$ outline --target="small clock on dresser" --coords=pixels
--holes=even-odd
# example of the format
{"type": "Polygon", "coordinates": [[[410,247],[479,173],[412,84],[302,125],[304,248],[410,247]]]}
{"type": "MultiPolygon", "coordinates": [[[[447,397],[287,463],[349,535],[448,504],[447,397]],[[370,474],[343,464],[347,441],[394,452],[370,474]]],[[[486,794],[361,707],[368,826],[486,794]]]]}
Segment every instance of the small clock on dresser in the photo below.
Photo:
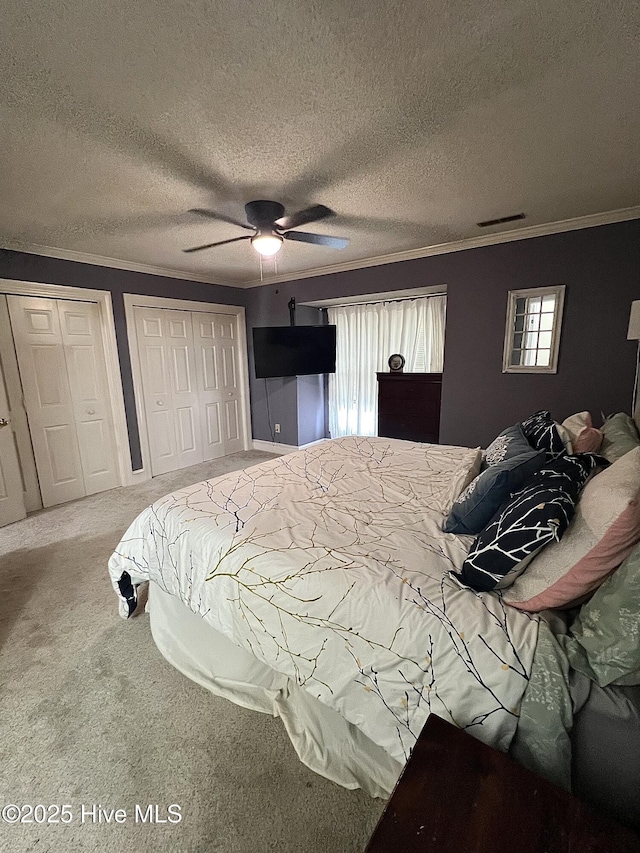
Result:
{"type": "Polygon", "coordinates": [[[391,372],[402,372],[405,364],[405,358],[400,354],[396,353],[391,355],[388,360],[388,365],[391,372]]]}

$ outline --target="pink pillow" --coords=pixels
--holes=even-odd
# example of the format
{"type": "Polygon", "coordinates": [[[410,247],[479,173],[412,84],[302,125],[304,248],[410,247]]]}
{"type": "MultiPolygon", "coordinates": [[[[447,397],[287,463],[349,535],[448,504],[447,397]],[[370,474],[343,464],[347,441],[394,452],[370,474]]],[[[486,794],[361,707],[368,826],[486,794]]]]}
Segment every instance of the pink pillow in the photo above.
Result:
{"type": "Polygon", "coordinates": [[[561,608],[574,604],[588,595],[603,583],[607,576],[613,572],[626,558],[640,539],[640,498],[631,502],[618,518],[613,522],[599,542],[562,577],[540,594],[526,601],[516,602],[512,601],[506,602],[519,610],[534,612],[550,608],[561,608]]]}
{"type": "Polygon", "coordinates": [[[572,416],[564,421],[562,425],[568,430],[572,440],[573,453],[586,452],[598,453],[603,441],[604,435],[601,431],[593,427],[591,415],[587,410],[572,416]]]}
{"type": "Polygon", "coordinates": [[[593,427],[585,427],[573,442],[574,453],[579,453],[586,452],[597,453],[600,449],[605,435],[598,429],[593,427]]]}
{"type": "Polygon", "coordinates": [[[529,564],[526,569],[504,593],[503,598],[506,603],[519,609],[528,611],[571,606],[590,594],[626,557],[640,538],[640,445],[627,453],[603,471],[591,477],[581,494],[573,520],[561,540],[545,547],[529,564]]]}

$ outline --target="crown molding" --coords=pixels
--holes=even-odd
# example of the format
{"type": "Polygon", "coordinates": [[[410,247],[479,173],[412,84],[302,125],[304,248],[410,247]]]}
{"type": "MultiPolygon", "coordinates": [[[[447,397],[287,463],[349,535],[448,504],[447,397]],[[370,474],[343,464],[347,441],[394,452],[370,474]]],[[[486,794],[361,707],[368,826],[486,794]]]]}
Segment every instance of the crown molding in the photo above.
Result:
{"type": "Polygon", "coordinates": [[[246,282],[243,287],[249,288],[349,271],[376,266],[395,263],[515,241],[636,219],[640,217],[640,205],[548,223],[523,227],[504,232],[483,235],[431,246],[316,268],[299,272],[274,276],[262,281],[254,280],[246,282]]]}
{"type": "Polygon", "coordinates": [[[337,264],[268,277],[261,281],[256,279],[230,282],[217,280],[208,275],[183,270],[161,267],[71,250],[0,238],[1,247],[10,250],[87,264],[164,277],[243,289],[257,287],[389,264],[537,237],[636,219],[640,217],[640,206],[626,208],[562,220],[554,222],[517,228],[510,231],[482,235],[461,240],[337,264]]]}
{"type": "Polygon", "coordinates": [[[1,248],[24,253],[81,263],[152,275],[243,289],[247,286],[244,282],[231,283],[214,279],[209,275],[182,270],[162,267],[72,250],[65,249],[0,238],[1,248]]]}

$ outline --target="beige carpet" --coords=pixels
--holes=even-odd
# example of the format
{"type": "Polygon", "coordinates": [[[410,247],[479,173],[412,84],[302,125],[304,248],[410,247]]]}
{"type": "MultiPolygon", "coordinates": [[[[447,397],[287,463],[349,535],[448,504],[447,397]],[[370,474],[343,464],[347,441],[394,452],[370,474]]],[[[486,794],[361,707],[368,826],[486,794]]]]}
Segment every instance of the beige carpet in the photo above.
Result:
{"type": "MultiPolygon", "coordinates": [[[[279,720],[232,705],[189,681],[164,660],[151,640],[147,615],[129,622],[120,619],[105,565],[130,521],[153,500],[179,487],[270,458],[267,453],[247,452],[161,477],[143,485],[114,490],[34,514],[25,521],[0,529],[0,804],[70,804],[71,823],[0,825],[0,851],[33,853],[91,851],[175,851],[179,853],[263,853],[350,853],[362,850],[384,806],[360,791],[349,792],[306,769],[298,760],[279,720]],[[159,805],[158,816],[165,819],[168,804],[181,806],[181,823],[135,824],[135,805],[159,805]],[[125,823],[106,823],[106,812],[125,809],[125,823]]],[[[34,816],[56,818],[56,811],[38,809],[34,816]]]]}

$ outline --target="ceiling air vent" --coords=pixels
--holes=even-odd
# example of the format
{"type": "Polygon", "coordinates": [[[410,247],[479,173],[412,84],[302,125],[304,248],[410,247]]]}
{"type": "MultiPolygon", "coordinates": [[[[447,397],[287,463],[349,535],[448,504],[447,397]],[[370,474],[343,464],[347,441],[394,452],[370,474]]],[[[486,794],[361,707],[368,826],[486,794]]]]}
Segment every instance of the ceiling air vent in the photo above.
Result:
{"type": "Polygon", "coordinates": [[[511,222],[525,219],[525,213],[520,213],[514,215],[488,220],[482,222],[478,222],[477,226],[482,228],[511,222]]]}

